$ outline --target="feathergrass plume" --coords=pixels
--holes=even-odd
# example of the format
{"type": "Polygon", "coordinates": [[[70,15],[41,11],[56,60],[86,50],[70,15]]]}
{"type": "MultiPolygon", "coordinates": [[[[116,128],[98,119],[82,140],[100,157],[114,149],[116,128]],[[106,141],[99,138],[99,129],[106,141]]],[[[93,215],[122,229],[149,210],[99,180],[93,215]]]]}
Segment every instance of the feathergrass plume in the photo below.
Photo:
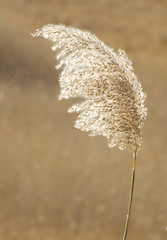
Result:
{"type": "Polygon", "coordinates": [[[59,80],[61,92],[60,91],[59,99],[65,99],[78,97],[82,97],[84,100],[80,103],[76,104],[69,109],[69,112],[77,112],[79,115],[75,123],[75,127],[88,132],[93,136],[98,135],[102,135],[107,138],[109,147],[114,147],[116,146],[121,149],[137,149],[141,146],[142,140],[142,127],[148,111],[144,105],[146,94],[143,92],[142,87],[134,73],[134,70],[131,62],[124,51],[120,49],[116,52],[107,46],[94,35],[86,31],[82,31],[78,29],[61,25],[56,25],[50,24],[44,26],[33,34],[33,37],[41,36],[55,43],[52,47],[53,51],[57,50],[57,59],[59,62],[57,68],[62,68],[59,80]]]}

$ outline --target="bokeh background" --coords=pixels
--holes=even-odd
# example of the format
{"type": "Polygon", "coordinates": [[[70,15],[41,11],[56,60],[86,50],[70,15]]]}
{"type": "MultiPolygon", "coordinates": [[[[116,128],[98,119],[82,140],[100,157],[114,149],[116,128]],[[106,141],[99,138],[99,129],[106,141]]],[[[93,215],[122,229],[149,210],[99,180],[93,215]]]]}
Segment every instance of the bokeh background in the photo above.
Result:
{"type": "Polygon", "coordinates": [[[128,204],[132,163],[132,153],[115,149],[108,149],[105,138],[101,137],[91,138],[85,133],[75,129],[73,125],[76,118],[75,114],[67,114],[67,108],[72,105],[73,101],[58,101],[57,97],[59,92],[58,79],[59,72],[53,68],[56,64],[54,54],[50,49],[51,43],[43,39],[33,38],[29,35],[44,24],[53,23],[62,23],[90,31],[96,35],[109,46],[125,49],[134,66],[136,74],[148,96],[146,102],[148,109],[148,116],[143,131],[144,142],[138,157],[134,200],[129,232],[129,239],[138,240],[167,240],[167,76],[167,0],[161,0],[69,0],[0,0],[0,240],[110,240],[116,240],[121,239],[123,233],[128,204]]]}

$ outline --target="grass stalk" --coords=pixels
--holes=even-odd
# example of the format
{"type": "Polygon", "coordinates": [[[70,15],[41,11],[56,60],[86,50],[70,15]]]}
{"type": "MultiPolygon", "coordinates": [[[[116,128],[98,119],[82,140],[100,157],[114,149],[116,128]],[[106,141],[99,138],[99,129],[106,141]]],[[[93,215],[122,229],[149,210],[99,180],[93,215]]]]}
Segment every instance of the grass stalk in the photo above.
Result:
{"type": "Polygon", "coordinates": [[[136,164],[137,148],[136,148],[133,155],[133,164],[132,173],[131,184],[130,197],[129,202],[128,213],[127,215],[125,227],[124,231],[123,240],[126,240],[127,238],[128,229],[130,217],[132,205],[133,198],[134,186],[135,178],[136,164]]]}

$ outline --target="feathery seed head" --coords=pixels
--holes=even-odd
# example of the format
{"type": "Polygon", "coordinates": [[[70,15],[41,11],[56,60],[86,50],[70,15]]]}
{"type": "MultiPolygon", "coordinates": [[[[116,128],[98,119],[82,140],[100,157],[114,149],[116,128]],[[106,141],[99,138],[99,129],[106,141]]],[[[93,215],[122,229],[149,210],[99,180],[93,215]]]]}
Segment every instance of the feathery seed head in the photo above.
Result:
{"type": "Polygon", "coordinates": [[[120,49],[116,52],[111,48],[108,47],[94,35],[86,31],[82,31],[72,27],[67,27],[63,25],[55,25],[51,24],[42,27],[39,31],[39,28],[33,35],[33,37],[41,36],[53,42],[52,50],[54,51],[59,49],[59,53],[57,55],[57,59],[59,62],[57,68],[62,68],[59,80],[61,92],[58,99],[80,97],[85,99],[82,103],[76,104],[69,109],[68,112],[77,112],[79,115],[75,123],[76,128],[89,132],[91,136],[102,135],[106,137],[108,141],[108,146],[112,147],[116,146],[121,149],[135,149],[140,147],[142,142],[142,127],[147,114],[147,110],[144,104],[146,96],[143,92],[142,87],[134,73],[134,70],[131,62],[124,51],[120,49]]]}

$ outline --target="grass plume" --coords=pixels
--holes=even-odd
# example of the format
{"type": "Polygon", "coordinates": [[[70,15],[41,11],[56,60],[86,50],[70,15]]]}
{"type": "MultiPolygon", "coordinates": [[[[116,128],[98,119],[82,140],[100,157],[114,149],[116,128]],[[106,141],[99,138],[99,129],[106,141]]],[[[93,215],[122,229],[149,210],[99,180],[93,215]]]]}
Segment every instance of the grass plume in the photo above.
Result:
{"type": "Polygon", "coordinates": [[[101,135],[106,136],[109,148],[117,146],[120,150],[129,149],[134,153],[134,165],[132,175],[132,181],[130,199],[125,231],[123,239],[126,239],[130,215],[133,196],[136,157],[137,151],[141,146],[142,140],[142,128],[147,114],[147,110],[144,104],[146,96],[142,89],[141,83],[137,79],[131,62],[124,51],[120,49],[116,52],[107,46],[94,35],[86,31],[82,31],[72,27],[67,27],[63,25],[57,25],[49,24],[37,30],[33,35],[35,37],[41,36],[53,42],[52,50],[57,52],[57,59],[59,63],[56,68],[63,68],[59,77],[60,91],[59,99],[65,99],[79,97],[84,98],[83,102],[74,105],[67,111],[80,113],[75,123],[75,127],[81,130],[89,132],[91,136],[101,135]]]}

